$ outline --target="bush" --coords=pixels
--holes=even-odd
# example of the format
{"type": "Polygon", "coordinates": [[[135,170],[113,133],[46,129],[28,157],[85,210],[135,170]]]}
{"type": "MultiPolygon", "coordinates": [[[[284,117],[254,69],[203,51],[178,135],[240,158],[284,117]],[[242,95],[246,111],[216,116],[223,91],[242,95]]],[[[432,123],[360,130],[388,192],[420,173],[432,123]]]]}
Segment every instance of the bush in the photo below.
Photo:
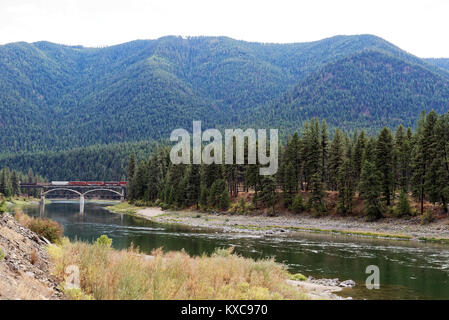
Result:
{"type": "Polygon", "coordinates": [[[307,277],[300,273],[296,273],[296,274],[291,275],[290,279],[292,280],[299,281],[306,281],[307,279],[307,277]]]}
{"type": "Polygon", "coordinates": [[[426,210],[421,217],[421,223],[422,225],[431,223],[432,222],[436,219],[435,218],[433,211],[429,210],[426,210]]]}
{"type": "Polygon", "coordinates": [[[106,235],[101,235],[100,237],[96,239],[95,244],[101,246],[107,247],[111,247],[112,243],[112,239],[111,239],[106,235]]]}
{"type": "Polygon", "coordinates": [[[399,217],[412,214],[411,213],[411,207],[406,192],[402,191],[400,194],[399,199],[399,201],[396,207],[395,207],[393,211],[395,215],[399,217]]]}
{"type": "Polygon", "coordinates": [[[0,261],[2,261],[4,259],[5,255],[3,251],[2,250],[1,248],[0,250],[0,261]]]}
{"type": "Polygon", "coordinates": [[[242,197],[238,203],[234,203],[231,205],[230,212],[236,214],[247,214],[253,209],[253,205],[249,203],[247,203],[242,197]]]}
{"type": "Polygon", "coordinates": [[[292,205],[292,198],[293,198],[292,194],[291,194],[287,192],[283,192],[283,197],[284,207],[287,208],[291,207],[292,205]]]}
{"type": "Polygon", "coordinates": [[[294,199],[290,209],[293,211],[297,213],[300,213],[305,210],[305,206],[303,198],[300,192],[294,199]]]}
{"type": "Polygon", "coordinates": [[[223,210],[227,210],[229,209],[230,201],[228,191],[226,188],[222,193],[220,197],[219,204],[220,209],[223,210]]]}
{"type": "Polygon", "coordinates": [[[132,204],[139,207],[145,207],[154,206],[154,203],[150,201],[144,200],[133,200],[132,204]]]}
{"type": "Polygon", "coordinates": [[[25,214],[21,211],[15,211],[15,218],[18,222],[32,231],[45,238],[49,240],[50,242],[60,244],[62,239],[63,227],[55,221],[48,219],[36,218],[30,217],[25,214]]]}
{"type": "Polygon", "coordinates": [[[0,203],[0,214],[2,214],[6,212],[7,211],[6,208],[6,201],[4,198],[0,203]]]}

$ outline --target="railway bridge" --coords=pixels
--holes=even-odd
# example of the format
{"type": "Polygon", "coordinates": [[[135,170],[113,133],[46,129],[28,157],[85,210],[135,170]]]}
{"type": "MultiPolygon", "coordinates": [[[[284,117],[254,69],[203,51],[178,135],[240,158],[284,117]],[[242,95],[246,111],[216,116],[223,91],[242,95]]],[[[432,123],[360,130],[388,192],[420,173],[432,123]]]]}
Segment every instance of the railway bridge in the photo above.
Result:
{"type": "Polygon", "coordinates": [[[64,181],[54,181],[50,183],[20,183],[20,189],[36,189],[40,190],[40,197],[41,205],[44,207],[46,196],[50,194],[56,194],[60,197],[64,198],[68,198],[70,194],[74,194],[80,197],[80,211],[84,211],[84,204],[86,195],[96,193],[110,193],[118,198],[123,202],[126,196],[126,182],[88,182],[78,181],[74,182],[64,181]]]}

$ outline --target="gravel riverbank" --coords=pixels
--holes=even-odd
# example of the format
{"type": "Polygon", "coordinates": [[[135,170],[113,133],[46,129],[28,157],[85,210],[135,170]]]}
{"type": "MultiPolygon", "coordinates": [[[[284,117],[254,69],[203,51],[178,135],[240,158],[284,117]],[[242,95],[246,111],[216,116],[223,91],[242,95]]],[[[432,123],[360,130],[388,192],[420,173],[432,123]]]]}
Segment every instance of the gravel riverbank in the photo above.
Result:
{"type": "Polygon", "coordinates": [[[159,223],[168,223],[181,224],[190,226],[221,229],[225,232],[236,232],[274,234],[288,232],[331,232],[356,236],[394,238],[405,240],[438,241],[449,244],[449,218],[442,219],[427,225],[421,225],[419,218],[404,219],[386,218],[373,222],[367,222],[363,218],[351,217],[323,217],[317,218],[305,215],[281,215],[273,217],[258,215],[233,215],[226,213],[206,213],[194,211],[163,211],[158,208],[148,208],[138,210],[137,215],[159,223]],[[142,214],[147,211],[152,214],[142,214]]]}

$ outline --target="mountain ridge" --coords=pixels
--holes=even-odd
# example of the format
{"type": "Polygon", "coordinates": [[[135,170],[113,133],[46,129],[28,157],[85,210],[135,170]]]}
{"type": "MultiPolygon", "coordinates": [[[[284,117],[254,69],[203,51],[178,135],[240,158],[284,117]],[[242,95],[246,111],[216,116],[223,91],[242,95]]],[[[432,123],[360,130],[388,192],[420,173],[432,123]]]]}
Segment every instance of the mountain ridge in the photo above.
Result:
{"type": "MultiPolygon", "coordinates": [[[[299,86],[316,86],[322,70],[343,62],[349,57],[365,51],[377,51],[389,57],[388,62],[405,63],[413,70],[426,70],[424,83],[449,81],[449,71],[440,66],[441,62],[415,57],[381,38],[371,35],[337,36],[307,43],[280,44],[247,42],[226,37],[195,37],[187,38],[168,36],[153,40],[138,40],[103,48],[61,45],[45,41],[31,43],[19,42],[0,46],[0,153],[21,151],[64,150],[96,144],[116,143],[168,138],[170,132],[177,127],[191,128],[191,120],[202,120],[206,127],[242,126],[254,124],[265,125],[267,119],[290,131],[300,127],[299,121],[308,119],[284,112],[274,119],[277,101],[285,100],[299,86]]],[[[408,105],[415,112],[417,104],[426,108],[436,99],[443,99],[447,96],[444,90],[437,91],[441,96],[423,99],[416,94],[420,89],[412,84],[418,80],[408,77],[408,90],[413,90],[399,102],[408,105]]],[[[356,96],[352,99],[342,98],[312,103],[310,107],[321,111],[313,115],[321,117],[331,114],[337,118],[328,121],[334,125],[347,120],[343,114],[329,112],[329,106],[340,105],[346,101],[358,101],[356,96]]],[[[367,70],[357,70],[357,66],[344,63],[349,75],[359,76],[367,70]]],[[[371,97],[374,108],[379,108],[383,98],[381,93],[371,97]]],[[[377,125],[396,125],[402,121],[380,121],[377,125]]],[[[403,124],[414,123],[414,114],[400,111],[411,116],[403,124]]],[[[354,117],[346,127],[350,127],[359,120],[354,117]]],[[[362,122],[358,126],[371,125],[372,121],[362,122]]],[[[396,81],[391,87],[401,87],[396,81]]],[[[283,108],[288,111],[287,105],[277,105],[283,108]]],[[[344,83],[344,77],[338,77],[344,83]]]]}

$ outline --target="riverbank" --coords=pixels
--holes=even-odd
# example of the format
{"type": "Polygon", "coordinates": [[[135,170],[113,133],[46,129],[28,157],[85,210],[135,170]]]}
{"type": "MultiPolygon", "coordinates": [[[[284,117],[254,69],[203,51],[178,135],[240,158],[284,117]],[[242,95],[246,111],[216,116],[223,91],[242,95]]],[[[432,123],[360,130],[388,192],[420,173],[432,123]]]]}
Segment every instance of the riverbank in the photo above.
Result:
{"type": "Polygon", "coordinates": [[[303,214],[296,215],[290,214],[285,214],[277,216],[249,215],[239,215],[227,213],[211,213],[187,210],[175,211],[163,211],[159,208],[145,208],[133,206],[123,202],[118,208],[125,209],[121,211],[116,209],[114,205],[106,208],[111,211],[121,213],[126,213],[142,217],[158,223],[181,224],[196,227],[220,229],[224,232],[236,232],[253,233],[270,235],[289,232],[317,232],[341,234],[351,236],[396,239],[403,240],[436,242],[449,244],[449,219],[441,219],[426,225],[421,225],[419,219],[409,219],[387,218],[372,222],[367,222],[364,218],[354,217],[322,217],[318,218],[303,214]],[[141,213],[146,211],[153,213],[146,216],[141,213]]]}
{"type": "MultiPolygon", "coordinates": [[[[271,260],[255,260],[234,255],[229,249],[220,249],[210,256],[190,256],[182,251],[166,252],[156,249],[151,255],[144,255],[132,248],[125,250],[116,250],[112,248],[107,237],[93,244],[81,242],[71,242],[64,238],[59,245],[50,244],[47,240],[19,224],[21,214],[18,221],[9,213],[0,215],[0,276],[2,280],[0,284],[0,299],[233,299],[342,299],[335,294],[343,288],[335,283],[318,283],[299,275],[291,275],[284,266],[271,260]],[[69,265],[75,265],[79,267],[82,288],[78,289],[67,289],[65,285],[66,274],[64,272],[69,265]]],[[[141,213],[149,217],[159,213],[159,211],[146,209],[141,213]]]]}
{"type": "MultiPolygon", "coordinates": [[[[8,201],[6,201],[6,204],[8,208],[20,208],[28,206],[32,206],[39,205],[40,203],[40,199],[30,197],[26,197],[22,198],[18,197],[19,198],[13,198],[8,201]]],[[[50,204],[52,202],[51,201],[46,199],[46,204],[50,204]]]]}

